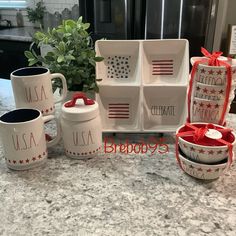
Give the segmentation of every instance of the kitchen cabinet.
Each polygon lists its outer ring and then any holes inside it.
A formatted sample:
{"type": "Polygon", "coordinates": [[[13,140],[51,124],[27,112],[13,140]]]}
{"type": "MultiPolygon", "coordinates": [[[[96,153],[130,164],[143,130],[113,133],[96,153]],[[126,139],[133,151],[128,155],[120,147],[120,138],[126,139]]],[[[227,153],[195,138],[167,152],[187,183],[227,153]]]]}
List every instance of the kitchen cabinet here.
{"type": "Polygon", "coordinates": [[[0,78],[10,79],[10,73],[15,70],[22,67],[27,67],[28,63],[27,59],[24,54],[24,51],[29,49],[31,42],[14,41],[6,40],[0,40],[0,78]]]}

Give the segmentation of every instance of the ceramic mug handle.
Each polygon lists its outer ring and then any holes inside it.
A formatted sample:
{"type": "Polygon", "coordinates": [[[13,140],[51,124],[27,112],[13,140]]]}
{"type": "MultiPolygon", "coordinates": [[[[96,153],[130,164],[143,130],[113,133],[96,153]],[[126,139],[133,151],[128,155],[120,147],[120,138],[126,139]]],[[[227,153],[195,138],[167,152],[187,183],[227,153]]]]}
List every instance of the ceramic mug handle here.
{"type": "Polygon", "coordinates": [[[51,75],[51,80],[55,78],[57,78],[61,79],[62,83],[62,91],[61,95],[57,101],[54,102],[57,103],[58,103],[62,101],[66,98],[67,94],[67,85],[65,77],[60,73],[54,73],[52,74],[51,75]]]}
{"type": "Polygon", "coordinates": [[[60,141],[61,137],[61,131],[59,121],[54,115],[49,115],[47,116],[43,116],[42,118],[44,123],[46,123],[47,122],[55,119],[57,128],[57,132],[56,136],[52,139],[53,140],[47,141],[47,147],[50,147],[55,145],[60,141]]]}

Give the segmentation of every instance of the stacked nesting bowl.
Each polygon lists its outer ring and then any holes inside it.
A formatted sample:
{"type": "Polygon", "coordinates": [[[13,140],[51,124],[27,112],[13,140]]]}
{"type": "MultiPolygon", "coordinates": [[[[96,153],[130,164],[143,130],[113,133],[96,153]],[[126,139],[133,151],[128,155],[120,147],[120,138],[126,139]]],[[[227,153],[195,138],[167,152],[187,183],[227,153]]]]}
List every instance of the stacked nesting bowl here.
{"type": "MultiPolygon", "coordinates": [[[[228,82],[227,77],[227,70],[225,66],[210,66],[206,64],[199,63],[193,82],[191,97],[190,114],[190,122],[206,122],[224,125],[225,120],[221,121],[222,114],[226,99],[226,94],[228,82]]],[[[226,62],[231,66],[232,74],[232,83],[230,87],[229,99],[226,105],[226,114],[229,112],[231,103],[234,98],[235,94],[236,80],[236,60],[229,60],[224,57],[220,57],[221,60],[226,62]]],[[[190,59],[192,64],[202,59],[201,57],[194,57],[190,59]]]]}
{"type": "MultiPolygon", "coordinates": [[[[233,149],[236,144],[236,138],[235,133],[228,129],[222,126],[214,125],[217,130],[210,129],[201,140],[196,141],[193,135],[181,136],[177,138],[176,149],[177,160],[179,161],[179,164],[186,173],[196,178],[209,180],[218,178],[229,167],[232,156],[230,158],[230,151],[228,145],[217,141],[217,139],[221,139],[226,143],[232,144],[233,149]]],[[[176,132],[176,134],[180,134],[192,130],[186,125],[182,125],[176,132]]],[[[206,123],[190,123],[195,127],[199,128],[203,127],[207,125],[206,123]]]]}

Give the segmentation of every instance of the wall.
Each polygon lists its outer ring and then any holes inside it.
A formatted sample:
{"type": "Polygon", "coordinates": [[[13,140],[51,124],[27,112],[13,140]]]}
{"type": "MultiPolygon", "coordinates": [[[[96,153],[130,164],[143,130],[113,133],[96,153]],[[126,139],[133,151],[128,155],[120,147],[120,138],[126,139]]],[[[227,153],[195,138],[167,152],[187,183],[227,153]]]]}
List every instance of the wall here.
{"type": "Polygon", "coordinates": [[[228,0],[228,5],[226,17],[226,21],[225,34],[228,26],[228,24],[236,24],[236,13],[235,15],[236,9],[236,1],[234,0],[228,0]]]}
{"type": "MultiPolygon", "coordinates": [[[[71,9],[74,4],[78,4],[78,1],[80,0],[44,0],[45,5],[48,12],[53,13],[57,11],[61,13],[64,9],[65,8],[71,9]]],[[[16,9],[11,9],[13,10],[0,10],[0,13],[2,17],[2,19],[6,19],[11,21],[12,23],[12,25],[16,26],[16,9]]],[[[22,10],[22,14],[24,18],[24,25],[26,26],[30,26],[33,24],[28,20],[27,16],[27,12],[24,10],[22,10]]],[[[28,1],[29,6],[31,7],[33,6],[35,2],[37,3],[39,1],[32,1],[28,1]]]]}

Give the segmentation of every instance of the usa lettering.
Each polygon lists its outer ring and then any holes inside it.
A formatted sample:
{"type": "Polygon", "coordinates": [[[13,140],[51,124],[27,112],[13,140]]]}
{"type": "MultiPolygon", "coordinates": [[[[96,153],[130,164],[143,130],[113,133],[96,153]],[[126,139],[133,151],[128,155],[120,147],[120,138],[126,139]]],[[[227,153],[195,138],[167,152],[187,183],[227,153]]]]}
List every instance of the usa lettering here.
{"type": "Polygon", "coordinates": [[[91,131],[90,130],[88,131],[80,131],[82,132],[76,131],[72,132],[73,140],[74,147],[75,146],[87,146],[93,144],[94,144],[94,139],[91,131]]]}
{"type": "Polygon", "coordinates": [[[13,134],[12,136],[12,140],[13,146],[16,151],[27,150],[37,146],[34,135],[32,132],[28,134],[24,133],[20,135],[16,134],[13,134]]]}
{"type": "Polygon", "coordinates": [[[26,100],[30,103],[36,102],[43,101],[48,99],[44,86],[42,85],[43,86],[39,86],[27,87],[25,88],[25,92],[26,100]]]}
{"type": "Polygon", "coordinates": [[[202,172],[198,172],[200,171],[194,169],[187,166],[183,166],[183,167],[188,174],[189,172],[189,174],[198,178],[205,179],[207,179],[205,175],[206,174],[202,172]]]}

